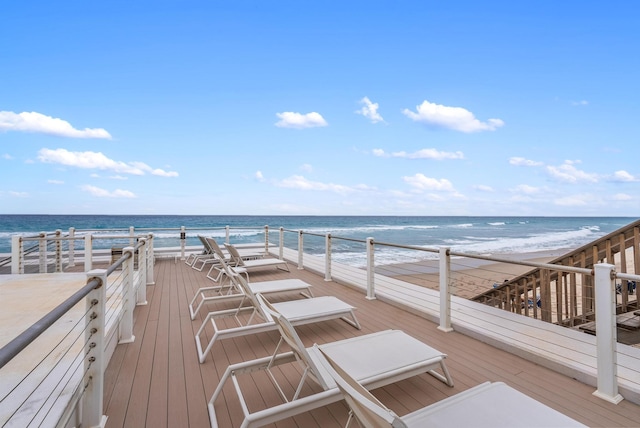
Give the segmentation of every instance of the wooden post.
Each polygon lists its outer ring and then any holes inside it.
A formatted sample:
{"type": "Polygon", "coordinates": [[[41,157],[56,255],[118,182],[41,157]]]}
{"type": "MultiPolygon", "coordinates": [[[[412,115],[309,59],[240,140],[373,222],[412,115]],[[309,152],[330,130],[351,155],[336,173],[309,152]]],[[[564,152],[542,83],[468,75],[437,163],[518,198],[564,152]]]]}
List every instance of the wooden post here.
{"type": "Polygon", "coordinates": [[[147,238],[142,238],[140,239],[143,244],[138,250],[138,257],[139,281],[136,292],[136,305],[146,305],[147,303],[146,297],[147,275],[147,269],[148,265],[147,256],[147,238]]]}
{"type": "Polygon", "coordinates": [[[370,300],[376,299],[375,292],[375,259],[374,242],[374,238],[368,237],[366,240],[367,267],[367,293],[366,298],[370,300]]]}
{"type": "Polygon", "coordinates": [[[614,404],[619,403],[624,398],[618,393],[617,374],[617,347],[616,312],[616,296],[614,276],[614,265],[608,264],[596,264],[595,269],[595,278],[596,334],[597,356],[597,390],[592,394],[614,404]]]}
{"type": "Polygon", "coordinates": [[[439,251],[439,281],[440,303],[440,316],[438,330],[449,332],[453,331],[451,324],[451,308],[450,271],[451,266],[450,259],[449,248],[445,247],[441,247],[439,251]]]}
{"type": "Polygon", "coordinates": [[[88,427],[102,427],[106,425],[107,416],[103,414],[104,377],[105,363],[105,326],[107,273],[106,269],[98,269],[87,272],[87,282],[97,278],[102,284],[88,294],[86,300],[86,306],[89,319],[85,335],[85,374],[84,378],[85,390],[82,400],[81,425],[88,427]]]}
{"type": "Polygon", "coordinates": [[[134,292],[134,260],[135,256],[133,247],[125,247],[123,250],[123,255],[129,254],[130,256],[124,261],[123,268],[122,303],[123,301],[123,313],[122,318],[119,324],[119,344],[130,343],[134,342],[135,338],[133,334],[133,313],[135,305],[134,292]]]}
{"type": "Polygon", "coordinates": [[[23,247],[24,243],[21,236],[17,235],[12,235],[12,246],[11,269],[11,274],[24,274],[24,251],[23,247]]]}
{"type": "Polygon", "coordinates": [[[39,237],[38,246],[39,244],[39,273],[47,273],[47,241],[45,232],[40,232],[39,237]]]}
{"type": "Polygon", "coordinates": [[[74,267],[75,265],[75,228],[70,226],[69,231],[69,238],[70,238],[68,242],[68,266],[70,267],[74,267]]]}
{"type": "Polygon", "coordinates": [[[86,234],[84,241],[84,267],[86,273],[92,270],[92,234],[86,234]]]}
{"type": "Polygon", "coordinates": [[[325,237],[325,275],[324,280],[327,281],[331,281],[331,249],[332,251],[331,244],[331,234],[327,233],[325,237]]]}
{"type": "Polygon", "coordinates": [[[155,285],[154,274],[155,259],[154,252],[154,237],[153,233],[148,233],[148,247],[146,252],[147,256],[147,285],[155,285]]]}
{"type": "Polygon", "coordinates": [[[304,268],[303,265],[303,231],[299,229],[298,236],[298,265],[297,269],[301,270],[304,268]]]}

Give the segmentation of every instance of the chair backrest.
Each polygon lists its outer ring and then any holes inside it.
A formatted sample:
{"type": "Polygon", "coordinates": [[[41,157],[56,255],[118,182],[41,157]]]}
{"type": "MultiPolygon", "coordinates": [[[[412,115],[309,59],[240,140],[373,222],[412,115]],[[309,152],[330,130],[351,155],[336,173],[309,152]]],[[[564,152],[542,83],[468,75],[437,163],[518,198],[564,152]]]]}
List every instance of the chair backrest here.
{"type": "Polygon", "coordinates": [[[213,251],[205,236],[199,235],[198,236],[204,247],[203,255],[204,254],[213,254],[213,251]]]}
{"type": "Polygon", "coordinates": [[[344,397],[353,414],[364,427],[371,428],[406,428],[406,424],[391,410],[383,404],[365,388],[345,371],[333,360],[316,344],[313,345],[319,356],[320,362],[329,375],[333,378],[344,397]]]}
{"type": "Polygon", "coordinates": [[[243,266],[244,262],[238,251],[233,245],[225,243],[224,245],[228,252],[232,261],[235,266],[243,266]]]}
{"type": "Polygon", "coordinates": [[[215,239],[214,238],[206,237],[205,240],[208,244],[208,245],[211,249],[212,253],[217,255],[223,260],[227,259],[226,258],[226,257],[222,250],[215,239]]]}
{"type": "Polygon", "coordinates": [[[284,341],[289,345],[300,362],[305,365],[309,372],[309,374],[324,390],[329,388],[319,369],[310,356],[295,329],[291,323],[279,312],[273,306],[262,294],[258,293],[256,296],[263,310],[267,316],[271,316],[276,324],[284,341]]]}

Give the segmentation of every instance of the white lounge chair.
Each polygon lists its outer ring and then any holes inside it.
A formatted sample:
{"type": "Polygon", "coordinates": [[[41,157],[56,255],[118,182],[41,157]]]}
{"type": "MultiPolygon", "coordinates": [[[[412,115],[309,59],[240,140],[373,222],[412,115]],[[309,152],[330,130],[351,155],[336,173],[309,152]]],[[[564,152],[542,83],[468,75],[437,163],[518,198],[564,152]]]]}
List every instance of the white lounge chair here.
{"type": "MultiPolygon", "coordinates": [[[[277,329],[276,324],[270,315],[266,313],[250,286],[242,276],[231,271],[227,266],[222,265],[227,269],[226,273],[237,286],[243,290],[251,306],[213,312],[209,312],[195,335],[195,339],[200,363],[204,362],[215,342],[223,339],[248,335],[277,329]],[[214,332],[204,350],[203,349],[202,337],[209,323],[213,328],[214,332]],[[215,322],[223,318],[232,318],[235,322],[235,326],[228,328],[222,328],[215,322]],[[243,319],[247,322],[240,321],[241,313],[248,313],[243,319]]],[[[343,301],[333,296],[323,296],[276,303],[272,303],[273,307],[286,317],[294,325],[300,325],[341,318],[346,322],[360,330],[360,325],[354,313],[355,308],[343,301]]]]}
{"type": "Polygon", "coordinates": [[[203,249],[201,253],[193,253],[188,255],[185,261],[186,264],[193,267],[194,263],[199,260],[204,259],[210,258],[213,254],[213,252],[209,245],[205,240],[205,237],[201,235],[197,235],[203,245],[203,249]]]}
{"type": "MultiPolygon", "coordinates": [[[[333,379],[320,364],[318,351],[313,348],[305,348],[291,323],[260,295],[257,295],[266,312],[272,316],[282,336],[281,340],[272,356],[230,365],[221,378],[208,404],[211,427],[218,427],[215,406],[215,402],[221,393],[227,380],[231,378],[244,414],[243,427],[259,426],[281,420],[341,400],[342,396],[333,379]],[[241,390],[241,383],[238,379],[239,375],[249,374],[263,369],[269,375],[282,398],[283,403],[251,413],[244,398],[250,392],[241,390]],[[298,385],[288,398],[272,372],[272,368],[285,364],[298,362],[303,372],[298,385]],[[321,387],[321,391],[304,396],[300,396],[303,385],[309,379],[321,387]],[[291,348],[290,352],[278,353],[280,346],[285,341],[291,348]]],[[[379,387],[427,372],[448,385],[453,387],[453,382],[445,364],[446,355],[425,344],[401,331],[395,330],[388,330],[321,345],[324,351],[349,369],[358,380],[371,388],[379,387]],[[434,370],[440,369],[442,374],[434,370]]]]}
{"type": "MultiPolygon", "coordinates": [[[[194,320],[202,307],[206,302],[217,301],[229,301],[235,299],[241,299],[240,308],[247,297],[243,290],[232,281],[227,285],[223,284],[215,286],[205,287],[198,289],[189,304],[189,309],[192,321],[194,320]]],[[[254,294],[261,293],[266,294],[296,291],[306,297],[313,297],[311,290],[311,285],[299,279],[284,279],[259,282],[249,282],[248,284],[254,294]]],[[[214,257],[222,267],[224,262],[217,253],[214,257]]],[[[232,275],[238,274],[235,268],[227,266],[230,272],[234,272],[232,275]]]]}
{"type": "Polygon", "coordinates": [[[236,248],[232,245],[224,243],[225,247],[230,255],[232,262],[232,266],[241,267],[248,270],[261,269],[268,267],[275,267],[284,270],[289,271],[288,263],[284,260],[275,258],[266,258],[254,260],[244,260],[236,248]]]}
{"type": "Polygon", "coordinates": [[[502,382],[487,382],[400,417],[385,406],[353,377],[350,372],[337,363],[322,346],[313,345],[323,367],[335,382],[342,393],[350,409],[346,428],[355,417],[362,427],[388,428],[457,427],[487,428],[502,427],[516,428],[551,427],[580,427],[584,426],[571,418],[537,401],[502,382]]]}
{"type": "MultiPolygon", "coordinates": [[[[216,254],[232,266],[236,267],[236,271],[241,271],[245,272],[247,271],[237,266],[237,262],[232,258],[227,250],[222,249],[214,238],[208,238],[204,238],[214,254],[216,254]]],[[[244,260],[253,260],[262,258],[265,253],[255,248],[243,250],[242,252],[238,251],[239,257],[244,260]]],[[[219,282],[223,277],[224,273],[219,264],[214,261],[211,266],[207,274],[207,278],[208,278],[215,282],[219,282]],[[217,272],[215,278],[212,276],[213,272],[217,272]]],[[[205,262],[199,270],[204,269],[205,262]]]]}
{"type": "MultiPolygon", "coordinates": [[[[217,265],[212,255],[217,254],[229,261],[231,260],[229,255],[224,253],[215,239],[210,237],[203,237],[205,246],[209,250],[210,257],[199,257],[192,265],[193,268],[201,272],[207,264],[217,265]]],[[[265,253],[258,249],[246,249],[239,252],[239,257],[243,259],[259,259],[263,257],[265,253]]],[[[209,272],[213,269],[213,265],[209,272]]]]}

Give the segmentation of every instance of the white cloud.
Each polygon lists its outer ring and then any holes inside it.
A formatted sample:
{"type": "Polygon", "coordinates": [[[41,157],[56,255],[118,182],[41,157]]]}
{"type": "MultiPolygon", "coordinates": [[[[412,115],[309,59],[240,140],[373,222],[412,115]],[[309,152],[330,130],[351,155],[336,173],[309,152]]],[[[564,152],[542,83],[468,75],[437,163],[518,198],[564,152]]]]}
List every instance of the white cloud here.
{"type": "Polygon", "coordinates": [[[475,185],[471,187],[473,188],[473,189],[484,192],[495,192],[495,188],[494,190],[491,186],[485,185],[475,185]]]}
{"type": "Polygon", "coordinates": [[[540,192],[540,188],[524,184],[521,184],[512,189],[512,192],[517,193],[530,195],[539,193],[540,192]]]}
{"type": "Polygon", "coordinates": [[[111,139],[111,135],[104,129],[100,128],[86,128],[82,130],[76,129],[68,122],[61,119],[48,116],[35,112],[28,112],[16,113],[8,111],[0,111],[0,131],[16,131],[36,133],[40,133],[64,137],[77,138],[111,139]]]}
{"type": "Polygon", "coordinates": [[[456,192],[452,184],[449,180],[443,178],[439,180],[434,178],[426,177],[423,173],[418,173],[413,176],[406,176],[402,178],[406,183],[418,190],[423,191],[439,191],[456,192]]]}
{"type": "Polygon", "coordinates": [[[64,181],[51,179],[47,181],[49,184],[60,185],[64,184],[64,181]]]}
{"type": "Polygon", "coordinates": [[[541,166],[544,164],[541,162],[526,159],[521,157],[511,157],[509,160],[509,164],[517,166],[541,166]]]}
{"type": "Polygon", "coordinates": [[[364,105],[361,109],[356,111],[357,114],[361,114],[367,118],[373,123],[384,122],[384,120],[380,114],[377,111],[380,104],[371,102],[366,96],[360,100],[360,103],[364,105]]]}
{"type": "Polygon", "coordinates": [[[622,193],[618,193],[613,196],[612,199],[618,201],[628,201],[633,199],[634,198],[630,195],[622,193]]]}
{"type": "Polygon", "coordinates": [[[300,169],[305,172],[307,172],[309,173],[313,171],[313,169],[312,165],[308,164],[304,164],[300,166],[300,169]]]}
{"type": "Polygon", "coordinates": [[[80,187],[84,191],[89,193],[94,196],[100,197],[113,198],[128,198],[126,199],[136,198],[136,196],[133,192],[126,190],[117,189],[111,192],[107,190],[95,186],[89,185],[84,185],[80,187]]]}
{"type": "Polygon", "coordinates": [[[263,182],[265,181],[265,179],[262,172],[260,171],[256,171],[254,175],[254,176],[258,181],[263,182]]]}
{"type": "Polygon", "coordinates": [[[431,126],[445,128],[467,133],[486,131],[493,131],[505,125],[503,121],[499,119],[490,119],[486,122],[481,122],[469,111],[460,107],[452,107],[431,103],[425,100],[422,104],[416,107],[417,113],[405,108],[402,113],[416,122],[421,122],[431,126]]]}
{"type": "Polygon", "coordinates": [[[566,207],[575,207],[588,206],[593,205],[594,199],[592,195],[586,194],[579,195],[574,195],[558,198],[553,201],[555,205],[566,207]]]}
{"type": "Polygon", "coordinates": [[[9,195],[19,198],[25,198],[29,197],[29,194],[27,192],[9,191],[9,195]]]}
{"type": "Polygon", "coordinates": [[[613,180],[615,181],[626,182],[635,182],[640,180],[624,170],[619,170],[621,171],[616,171],[613,176],[613,180]]]}
{"type": "Polygon", "coordinates": [[[285,112],[276,114],[280,121],[276,122],[275,126],[285,128],[292,128],[299,129],[317,127],[324,127],[328,125],[324,118],[319,113],[315,112],[304,114],[292,112],[285,112]]]}
{"type": "Polygon", "coordinates": [[[279,187],[290,188],[302,190],[330,191],[342,194],[353,191],[353,189],[347,186],[337,184],[317,182],[311,181],[302,176],[295,175],[280,181],[275,184],[279,187]]]}
{"type": "Polygon", "coordinates": [[[413,159],[433,159],[437,160],[450,159],[464,159],[464,155],[461,151],[453,152],[449,152],[439,151],[430,147],[429,149],[422,149],[413,153],[409,153],[402,151],[388,154],[381,149],[373,149],[373,155],[380,157],[395,157],[413,159]]]}
{"type": "Polygon", "coordinates": [[[168,172],[161,169],[155,169],[142,162],[131,162],[127,163],[110,159],[100,152],[93,152],[89,151],[81,152],[72,152],[65,149],[57,149],[53,150],[44,148],[38,152],[38,159],[44,163],[53,163],[85,169],[90,169],[109,170],[114,172],[135,175],[144,175],[148,173],[155,175],[167,177],[174,177],[178,176],[178,172],[168,172]]]}
{"type": "MultiPolygon", "coordinates": [[[[109,179],[118,180],[128,180],[128,177],[119,175],[108,176],[109,179]]],[[[92,177],[94,176],[92,173],[92,177]]]]}
{"type": "Polygon", "coordinates": [[[577,161],[566,160],[565,163],[559,166],[547,166],[547,172],[554,178],[558,180],[570,183],[587,182],[591,182],[593,183],[598,182],[598,178],[596,174],[587,173],[576,168],[574,165],[581,162],[577,161]]]}
{"type": "Polygon", "coordinates": [[[4,154],[3,153],[2,158],[8,160],[13,160],[13,157],[9,154],[4,154]]]}
{"type": "Polygon", "coordinates": [[[590,103],[589,102],[585,100],[582,100],[578,101],[573,101],[570,103],[574,106],[586,106],[590,103]]]}

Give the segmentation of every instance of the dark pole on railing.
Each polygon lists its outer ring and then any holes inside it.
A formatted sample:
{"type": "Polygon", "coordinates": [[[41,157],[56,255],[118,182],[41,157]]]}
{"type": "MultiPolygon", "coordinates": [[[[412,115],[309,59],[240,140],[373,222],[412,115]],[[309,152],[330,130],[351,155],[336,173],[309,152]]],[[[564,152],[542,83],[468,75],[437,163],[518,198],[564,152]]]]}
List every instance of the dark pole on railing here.
{"type": "Polygon", "coordinates": [[[90,281],[82,288],[47,314],[10,342],[0,349],[0,368],[3,367],[37,338],[52,325],[92,291],[103,284],[95,278],[90,281]]]}

